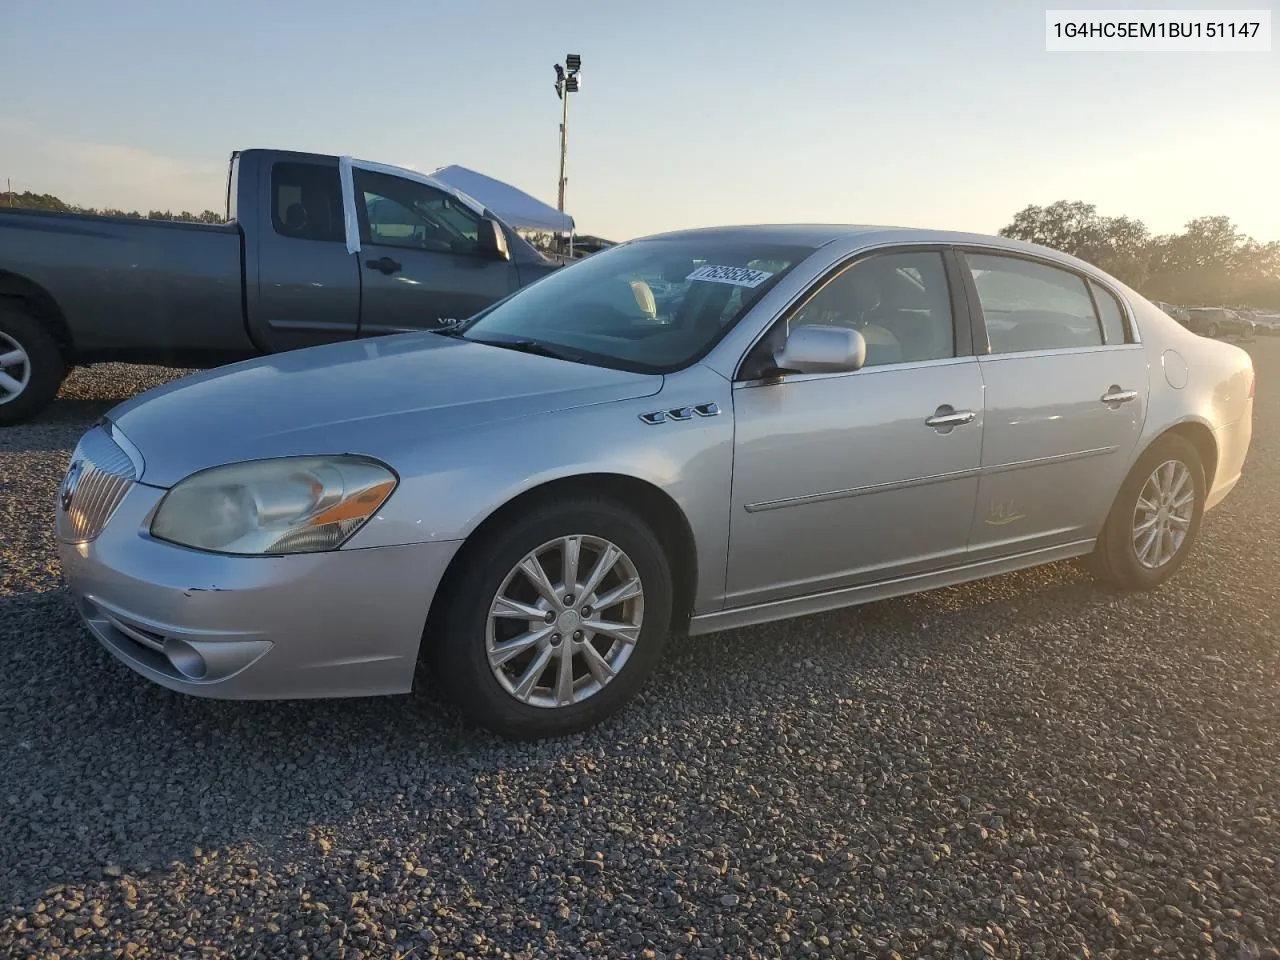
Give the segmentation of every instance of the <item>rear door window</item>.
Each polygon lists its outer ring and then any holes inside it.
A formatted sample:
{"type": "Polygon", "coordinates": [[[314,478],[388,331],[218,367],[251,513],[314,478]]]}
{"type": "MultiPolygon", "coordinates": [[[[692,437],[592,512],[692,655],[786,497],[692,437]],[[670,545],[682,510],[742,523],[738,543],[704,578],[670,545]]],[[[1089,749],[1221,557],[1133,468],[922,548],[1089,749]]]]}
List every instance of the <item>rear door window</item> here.
{"type": "Polygon", "coordinates": [[[278,235],[299,239],[338,242],[345,240],[345,233],[338,166],[303,162],[277,162],[272,166],[271,185],[272,203],[271,208],[273,228],[278,235]]]}
{"type": "Polygon", "coordinates": [[[1035,261],[1009,256],[967,253],[963,255],[971,272],[985,320],[991,353],[996,354],[1098,346],[1104,343],[1102,330],[1089,289],[1083,278],[1073,273],[1035,261]]]}
{"type": "Polygon", "coordinates": [[[1111,293],[1095,282],[1090,281],[1090,286],[1097,308],[1106,344],[1122,344],[1128,342],[1127,329],[1123,311],[1118,301],[1111,293]]]}

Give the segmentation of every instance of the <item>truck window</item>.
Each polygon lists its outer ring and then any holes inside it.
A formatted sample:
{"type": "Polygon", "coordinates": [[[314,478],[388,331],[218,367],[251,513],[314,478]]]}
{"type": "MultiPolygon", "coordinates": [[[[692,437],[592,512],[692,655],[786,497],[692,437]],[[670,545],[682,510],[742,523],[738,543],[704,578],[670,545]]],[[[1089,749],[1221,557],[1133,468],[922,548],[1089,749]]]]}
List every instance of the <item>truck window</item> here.
{"type": "Polygon", "coordinates": [[[276,233],[293,238],[337,242],[342,242],[345,238],[340,182],[337,166],[294,162],[276,162],[272,169],[272,222],[276,233]]]}
{"type": "Polygon", "coordinates": [[[398,177],[356,169],[353,173],[358,207],[363,206],[362,240],[369,243],[438,252],[470,254],[476,252],[479,215],[447,194],[424,184],[398,177]]]}

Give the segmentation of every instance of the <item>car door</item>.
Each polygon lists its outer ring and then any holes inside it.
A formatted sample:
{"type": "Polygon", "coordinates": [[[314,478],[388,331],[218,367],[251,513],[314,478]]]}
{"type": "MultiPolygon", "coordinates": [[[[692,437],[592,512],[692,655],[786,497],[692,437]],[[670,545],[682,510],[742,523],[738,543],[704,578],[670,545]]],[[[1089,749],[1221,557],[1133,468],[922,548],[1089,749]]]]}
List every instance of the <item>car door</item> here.
{"type": "Polygon", "coordinates": [[[1103,285],[1063,266],[1020,255],[971,250],[963,253],[972,312],[982,322],[975,332],[986,395],[982,475],[969,547],[974,560],[1089,540],[1097,535],[1115,497],[1139,439],[1147,405],[1149,378],[1147,359],[1122,301],[1103,285]]]}
{"type": "Polygon", "coordinates": [[[445,326],[468,317],[514,291],[519,283],[515,265],[508,259],[498,259],[480,249],[477,239],[480,215],[451,196],[424,183],[389,174],[356,168],[353,172],[356,206],[361,232],[360,263],[363,281],[360,320],[360,335],[445,326]]]}
{"type": "Polygon", "coordinates": [[[254,337],[267,352],[276,352],[355,337],[359,329],[361,281],[356,258],[347,251],[338,165],[336,158],[297,154],[259,165],[258,197],[266,198],[255,205],[259,212],[247,254],[251,257],[246,282],[252,284],[248,318],[254,337]]]}
{"type": "Polygon", "coordinates": [[[835,271],[775,324],[744,362],[734,389],[735,445],[727,584],[729,606],[740,606],[805,595],[943,567],[963,559],[973,515],[982,445],[983,391],[977,360],[972,354],[967,312],[954,264],[940,248],[894,249],[861,257],[835,271]],[[860,329],[868,343],[867,365],[854,373],[761,375],[792,325],[844,324],[860,329]]]}

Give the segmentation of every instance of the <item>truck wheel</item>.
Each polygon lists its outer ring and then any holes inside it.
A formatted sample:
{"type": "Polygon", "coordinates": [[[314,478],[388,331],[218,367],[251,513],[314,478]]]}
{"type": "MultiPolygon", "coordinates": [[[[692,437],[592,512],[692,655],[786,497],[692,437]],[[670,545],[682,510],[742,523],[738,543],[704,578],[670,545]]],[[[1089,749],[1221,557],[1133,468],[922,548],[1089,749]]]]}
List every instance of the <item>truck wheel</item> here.
{"type": "Polygon", "coordinates": [[[39,321],[23,310],[0,305],[0,425],[16,424],[29,419],[49,404],[57,393],[66,372],[66,366],[57,341],[39,321]]]}
{"type": "Polygon", "coordinates": [[[1122,486],[1093,553],[1085,563],[1097,579],[1119,590],[1148,590],[1166,581],[1185,561],[1199,533],[1207,489],[1202,463],[1195,446],[1183,437],[1171,433],[1156,441],[1139,459],[1122,486]]]}
{"type": "Polygon", "coordinates": [[[673,596],[671,573],[665,551],[647,523],[630,509],[606,499],[573,497],[539,504],[491,530],[454,562],[462,567],[442,584],[426,639],[436,687],[472,721],[510,739],[539,739],[579,732],[613,714],[636,695],[659,660],[669,631],[673,596]]]}

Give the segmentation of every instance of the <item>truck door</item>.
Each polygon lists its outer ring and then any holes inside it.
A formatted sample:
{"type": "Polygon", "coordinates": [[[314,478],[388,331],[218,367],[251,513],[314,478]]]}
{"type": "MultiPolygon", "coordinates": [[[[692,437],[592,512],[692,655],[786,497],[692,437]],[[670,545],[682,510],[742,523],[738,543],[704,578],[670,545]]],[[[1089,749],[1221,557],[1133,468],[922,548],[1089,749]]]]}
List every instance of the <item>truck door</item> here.
{"type": "Polygon", "coordinates": [[[466,318],[515,290],[519,283],[515,265],[509,260],[492,258],[477,246],[477,229],[482,216],[451,196],[424,183],[356,167],[353,172],[356,208],[361,230],[360,269],[363,283],[359,334],[366,336],[395,331],[438,328],[466,318]]]}
{"type": "Polygon", "coordinates": [[[260,171],[256,243],[247,243],[247,259],[256,250],[257,270],[247,272],[250,329],[261,347],[272,352],[357,337],[360,305],[360,277],[356,256],[347,252],[337,159],[302,155],[272,161],[268,153],[260,171]]]}

